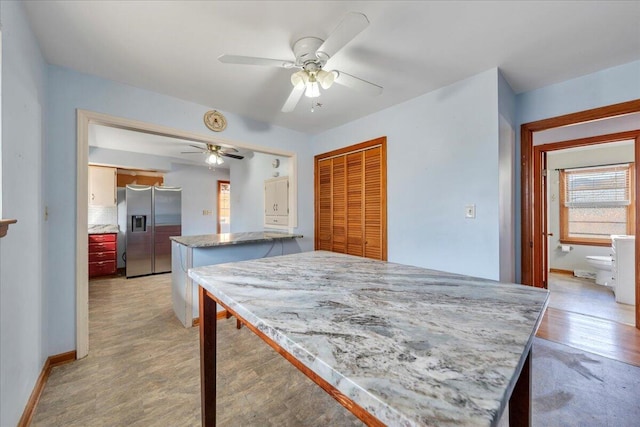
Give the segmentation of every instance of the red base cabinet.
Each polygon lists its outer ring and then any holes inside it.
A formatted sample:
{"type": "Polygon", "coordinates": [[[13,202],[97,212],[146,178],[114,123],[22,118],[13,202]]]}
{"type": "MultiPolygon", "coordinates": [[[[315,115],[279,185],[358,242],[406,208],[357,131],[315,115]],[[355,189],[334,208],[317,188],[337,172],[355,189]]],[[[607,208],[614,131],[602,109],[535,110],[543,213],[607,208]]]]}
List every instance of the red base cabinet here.
{"type": "Polygon", "coordinates": [[[115,274],[117,270],[117,237],[116,233],[110,233],[106,234],[90,234],[88,242],[88,274],[90,278],[95,277],[115,274]]]}

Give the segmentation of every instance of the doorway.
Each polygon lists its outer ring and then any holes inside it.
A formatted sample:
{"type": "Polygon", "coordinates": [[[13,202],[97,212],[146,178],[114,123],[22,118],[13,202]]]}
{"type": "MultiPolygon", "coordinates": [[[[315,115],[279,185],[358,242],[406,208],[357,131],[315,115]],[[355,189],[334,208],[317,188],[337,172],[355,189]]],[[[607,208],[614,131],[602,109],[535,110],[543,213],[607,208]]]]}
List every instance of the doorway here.
{"type": "Polygon", "coordinates": [[[230,224],[230,181],[219,180],[217,187],[217,233],[231,233],[230,224]]]}
{"type": "MultiPolygon", "coordinates": [[[[534,134],[540,132],[552,129],[604,119],[620,117],[640,112],[640,99],[627,102],[524,124],[521,126],[522,196],[522,283],[538,287],[545,287],[547,282],[547,260],[546,253],[548,249],[547,230],[545,221],[546,203],[544,187],[546,184],[542,178],[542,172],[545,168],[547,146],[545,150],[534,145],[534,134]]],[[[635,292],[636,296],[635,323],[636,327],[640,329],[640,243],[636,238],[635,247],[635,292]]],[[[640,154],[640,140],[639,131],[630,132],[623,139],[634,139],[635,157],[635,173],[638,174],[640,154]]],[[[581,144],[584,146],[602,142],[595,137],[583,139],[581,144]]],[[[635,206],[638,211],[638,188],[636,187],[635,206]]],[[[638,228],[638,215],[635,219],[636,230],[638,228]]]]}
{"type": "Polygon", "coordinates": [[[78,109],[77,113],[76,208],[76,239],[75,243],[76,263],[75,267],[76,299],[76,358],[80,359],[88,355],[89,349],[89,323],[88,248],[87,237],[88,215],[88,203],[89,126],[93,124],[196,142],[212,144],[231,144],[236,147],[259,153],[271,154],[288,158],[288,173],[290,178],[289,197],[292,222],[291,227],[297,227],[297,153],[273,148],[267,148],[240,141],[219,140],[210,136],[193,132],[184,131],[164,126],[78,109]]]}
{"type": "Polygon", "coordinates": [[[619,253],[625,246],[634,245],[627,236],[635,236],[635,208],[634,139],[618,140],[621,136],[613,134],[600,136],[590,145],[581,145],[582,140],[560,142],[538,146],[546,155],[546,168],[543,177],[546,206],[545,214],[548,274],[545,287],[550,291],[549,307],[556,309],[629,325],[635,325],[633,263],[618,265],[618,270],[627,269],[619,274],[613,271],[612,235],[621,236],[625,243],[617,243],[619,253]]]}

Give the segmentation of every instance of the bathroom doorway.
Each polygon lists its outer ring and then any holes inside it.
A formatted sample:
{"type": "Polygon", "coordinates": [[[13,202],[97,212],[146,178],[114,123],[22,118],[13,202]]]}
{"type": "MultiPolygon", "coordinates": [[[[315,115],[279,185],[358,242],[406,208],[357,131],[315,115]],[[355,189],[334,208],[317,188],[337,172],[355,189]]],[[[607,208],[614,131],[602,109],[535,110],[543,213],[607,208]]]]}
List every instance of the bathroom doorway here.
{"type": "MultiPolygon", "coordinates": [[[[634,172],[637,176],[639,162],[640,130],[637,125],[640,115],[640,100],[626,102],[523,124],[521,128],[522,184],[522,283],[547,288],[549,268],[548,263],[549,239],[547,227],[546,191],[547,179],[543,176],[548,152],[561,149],[634,139],[634,172]],[[589,129],[591,133],[583,134],[589,129]],[[600,132],[592,132],[597,128],[600,132]]],[[[638,274],[639,242],[635,241],[635,262],[636,272],[635,277],[636,303],[638,298],[637,291],[640,286],[640,278],[638,274]]],[[[635,326],[640,329],[640,311],[637,303],[635,309],[635,326]]],[[[638,211],[638,196],[635,204],[638,211]]],[[[638,217],[634,220],[638,228],[638,217]]]]}
{"type": "MultiPolygon", "coordinates": [[[[635,293],[633,275],[634,263],[620,265],[628,271],[620,272],[630,280],[615,284],[613,267],[612,235],[635,237],[635,139],[617,140],[621,135],[614,134],[597,136],[612,139],[591,145],[545,150],[546,162],[545,172],[546,229],[548,248],[546,261],[548,266],[547,289],[551,292],[549,307],[635,326],[635,293]]],[[[616,243],[619,250],[633,242],[616,243]]],[[[560,146],[574,145],[565,143],[560,146]]]]}

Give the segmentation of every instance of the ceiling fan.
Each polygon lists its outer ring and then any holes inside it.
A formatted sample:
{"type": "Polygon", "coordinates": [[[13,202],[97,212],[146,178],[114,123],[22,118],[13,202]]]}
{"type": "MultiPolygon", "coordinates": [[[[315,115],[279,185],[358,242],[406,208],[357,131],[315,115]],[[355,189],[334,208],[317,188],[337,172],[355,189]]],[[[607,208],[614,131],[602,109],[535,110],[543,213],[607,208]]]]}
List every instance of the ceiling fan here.
{"type": "Polygon", "coordinates": [[[314,98],[320,96],[320,86],[326,91],[334,82],[370,95],[381,95],[383,88],[375,84],[337,70],[328,71],[324,69],[326,62],[370,24],[367,18],[363,13],[349,12],[326,40],[313,37],[304,37],[295,42],[292,47],[295,61],[222,54],[218,59],[221,63],[249,65],[272,66],[288,69],[297,68],[301,69],[290,76],[293,89],[282,108],[282,112],[292,112],[304,93],[307,97],[314,98]]]}
{"type": "Polygon", "coordinates": [[[189,146],[194,147],[200,151],[196,151],[180,152],[183,154],[206,154],[206,162],[210,165],[220,165],[224,163],[223,157],[227,157],[237,159],[244,159],[244,156],[239,155],[235,154],[230,154],[233,152],[237,153],[239,151],[237,149],[230,147],[224,147],[217,145],[207,143],[206,148],[199,146],[190,144],[189,146]]]}

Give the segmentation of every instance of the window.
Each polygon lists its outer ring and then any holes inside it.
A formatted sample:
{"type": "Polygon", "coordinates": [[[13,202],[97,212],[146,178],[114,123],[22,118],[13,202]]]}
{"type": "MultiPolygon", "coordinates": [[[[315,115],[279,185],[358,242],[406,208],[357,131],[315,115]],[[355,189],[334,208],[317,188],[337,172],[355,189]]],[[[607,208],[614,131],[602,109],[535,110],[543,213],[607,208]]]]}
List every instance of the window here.
{"type": "Polygon", "coordinates": [[[635,210],[633,164],[622,164],[616,165],[560,170],[560,242],[566,243],[611,246],[611,235],[620,234],[635,234],[635,210]]]}

